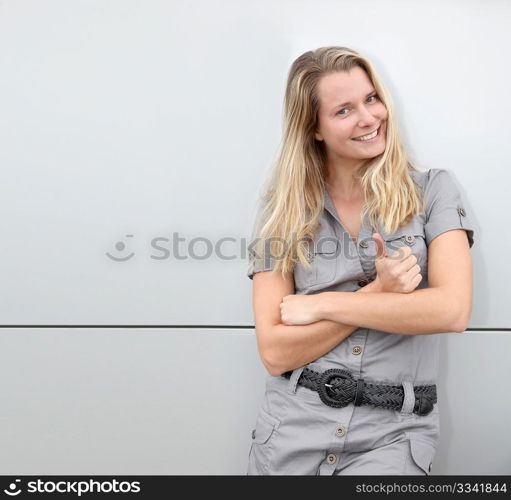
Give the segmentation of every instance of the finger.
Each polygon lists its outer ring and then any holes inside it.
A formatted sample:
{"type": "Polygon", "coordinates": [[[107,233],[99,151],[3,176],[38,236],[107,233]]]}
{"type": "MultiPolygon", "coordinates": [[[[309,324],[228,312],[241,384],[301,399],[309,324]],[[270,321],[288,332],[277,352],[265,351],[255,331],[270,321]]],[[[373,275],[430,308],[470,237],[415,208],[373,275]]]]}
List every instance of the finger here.
{"type": "Polygon", "coordinates": [[[421,274],[417,274],[414,278],[412,282],[415,289],[420,284],[422,280],[422,276],[421,274]]]}
{"type": "Polygon", "coordinates": [[[409,283],[409,290],[406,292],[404,293],[410,293],[412,292],[418,287],[422,280],[422,276],[421,274],[417,274],[417,275],[413,277],[409,283]]]}
{"type": "Polygon", "coordinates": [[[407,246],[403,246],[405,247],[399,247],[388,257],[392,260],[398,261],[401,262],[408,258],[412,252],[411,248],[407,246]]]}
{"type": "MultiPolygon", "coordinates": [[[[416,256],[412,254],[410,254],[410,255],[401,261],[403,268],[404,271],[408,271],[416,266],[418,266],[418,262],[416,256]]],[[[420,271],[420,266],[419,269],[420,271]]]]}
{"type": "Polygon", "coordinates": [[[384,241],[380,234],[374,232],[372,236],[376,244],[376,259],[379,259],[387,256],[388,255],[386,250],[384,241]]]}
{"type": "MultiPolygon", "coordinates": [[[[395,257],[396,260],[393,265],[393,272],[397,275],[406,275],[410,279],[416,274],[420,271],[420,267],[417,263],[416,257],[412,254],[402,259],[395,257]]],[[[407,252],[403,247],[403,253],[407,252]]]]}
{"type": "Polygon", "coordinates": [[[416,280],[418,276],[420,277],[418,282],[417,285],[422,279],[422,275],[421,277],[420,270],[421,272],[420,266],[416,265],[415,265],[405,273],[406,278],[411,282],[415,282],[413,281],[416,280]]]}

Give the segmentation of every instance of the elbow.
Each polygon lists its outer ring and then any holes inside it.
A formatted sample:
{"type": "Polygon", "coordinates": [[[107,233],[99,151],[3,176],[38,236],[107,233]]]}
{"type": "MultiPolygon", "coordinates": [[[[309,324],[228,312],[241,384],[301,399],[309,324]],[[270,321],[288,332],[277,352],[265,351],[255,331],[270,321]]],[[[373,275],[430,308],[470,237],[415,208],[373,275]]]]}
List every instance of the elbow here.
{"type": "Polygon", "coordinates": [[[287,371],[287,369],[281,362],[281,361],[274,351],[267,348],[261,352],[261,359],[268,373],[272,376],[276,377],[281,375],[287,371]]]}
{"type": "Polygon", "coordinates": [[[276,377],[281,376],[287,370],[283,370],[276,367],[270,367],[267,365],[265,365],[268,372],[271,376],[276,377]]]}
{"type": "Polygon", "coordinates": [[[456,324],[455,327],[450,330],[450,331],[458,333],[464,333],[467,327],[466,325],[456,324]]]}
{"type": "Polygon", "coordinates": [[[451,327],[451,331],[458,333],[463,333],[468,327],[469,320],[471,315],[471,310],[468,308],[459,308],[456,310],[455,308],[456,313],[452,320],[451,327]]]}
{"type": "Polygon", "coordinates": [[[258,348],[261,361],[269,374],[274,377],[279,376],[289,370],[284,354],[278,343],[278,333],[272,330],[275,325],[273,325],[267,329],[256,329],[258,340],[258,348]]]}

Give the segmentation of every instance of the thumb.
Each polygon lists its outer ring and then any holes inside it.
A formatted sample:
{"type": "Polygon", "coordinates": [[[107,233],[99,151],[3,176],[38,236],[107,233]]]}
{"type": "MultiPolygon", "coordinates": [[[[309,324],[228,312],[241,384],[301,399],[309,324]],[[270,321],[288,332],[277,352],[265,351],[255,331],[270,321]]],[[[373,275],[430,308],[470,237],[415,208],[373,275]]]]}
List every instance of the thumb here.
{"type": "Polygon", "coordinates": [[[384,240],[383,239],[379,233],[373,233],[372,236],[376,244],[376,259],[389,256],[388,255],[385,246],[384,240]]]}

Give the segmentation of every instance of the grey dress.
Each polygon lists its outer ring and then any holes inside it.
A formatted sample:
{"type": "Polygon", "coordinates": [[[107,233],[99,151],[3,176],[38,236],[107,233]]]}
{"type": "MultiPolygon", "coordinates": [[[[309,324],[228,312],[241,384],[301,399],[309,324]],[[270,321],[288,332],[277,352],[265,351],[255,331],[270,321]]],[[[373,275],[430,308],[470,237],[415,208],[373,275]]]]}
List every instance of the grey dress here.
{"type": "MultiPolygon", "coordinates": [[[[439,411],[438,402],[427,416],[420,416],[412,412],[415,401],[413,385],[437,384],[440,334],[405,335],[365,328],[359,328],[332,350],[306,366],[318,372],[333,368],[347,369],[356,377],[366,381],[393,385],[402,384],[405,397],[400,411],[365,405],[356,406],[352,403],[342,408],[333,408],[324,404],[315,392],[296,383],[303,367],[294,370],[290,379],[268,375],[264,397],[255,423],[248,461],[248,475],[424,475],[430,473],[439,437],[439,411]]],[[[371,240],[373,232],[380,232],[389,251],[404,245],[410,246],[421,268],[422,281],[417,288],[427,288],[427,247],[436,236],[449,230],[464,229],[472,248],[474,231],[472,220],[463,198],[448,171],[444,169],[431,169],[424,172],[411,171],[411,176],[425,193],[426,209],[392,234],[373,230],[367,218],[363,221],[357,243],[353,242],[339,220],[334,204],[325,189],[325,208],[320,217],[321,228],[318,237],[323,243],[315,248],[312,269],[297,264],[294,270],[295,294],[308,294],[330,291],[355,291],[375,279],[375,243],[371,240]]],[[[248,276],[251,280],[255,273],[274,268],[271,260],[259,258],[249,265],[248,276]]]]}

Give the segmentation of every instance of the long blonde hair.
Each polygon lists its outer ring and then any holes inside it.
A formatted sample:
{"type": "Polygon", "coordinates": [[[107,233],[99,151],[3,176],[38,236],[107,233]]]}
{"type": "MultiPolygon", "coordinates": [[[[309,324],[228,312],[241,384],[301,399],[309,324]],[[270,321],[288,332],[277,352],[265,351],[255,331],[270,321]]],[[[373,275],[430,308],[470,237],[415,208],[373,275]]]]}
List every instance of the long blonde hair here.
{"type": "Polygon", "coordinates": [[[292,64],[288,74],[285,94],[283,128],[280,150],[267,185],[263,188],[262,207],[253,232],[254,242],[250,257],[267,255],[280,255],[275,261],[274,271],[288,272],[293,270],[296,260],[309,267],[309,242],[316,234],[319,216],[324,208],[324,194],[327,159],[324,143],[314,138],[319,107],[318,82],[324,75],[338,71],[346,72],[356,66],[361,67],[367,74],[388,113],[385,151],[376,157],[368,160],[361,170],[360,182],[365,198],[361,218],[367,215],[374,228],[380,223],[386,232],[392,233],[424,208],[424,200],[408,170],[419,171],[410,164],[400,140],[391,98],[369,61],[353,50],[345,47],[329,46],[306,52],[297,58],[292,64]]]}

